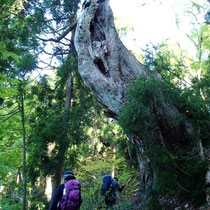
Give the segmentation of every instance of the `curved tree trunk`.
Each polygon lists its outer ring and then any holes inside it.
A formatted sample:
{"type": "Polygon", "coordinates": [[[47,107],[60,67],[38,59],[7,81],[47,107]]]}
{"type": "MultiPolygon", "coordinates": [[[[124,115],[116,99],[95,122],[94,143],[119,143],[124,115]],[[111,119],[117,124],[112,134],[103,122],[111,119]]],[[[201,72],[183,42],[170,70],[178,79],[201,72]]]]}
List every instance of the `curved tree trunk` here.
{"type": "Polygon", "coordinates": [[[109,0],[102,1],[96,0],[92,0],[90,1],[86,1],[83,5],[83,10],[78,22],[75,34],[74,44],[78,55],[78,64],[79,72],[86,83],[90,88],[100,102],[107,107],[107,109],[115,114],[119,115],[119,110],[125,101],[125,97],[128,87],[138,76],[143,74],[146,75],[147,73],[143,67],[131,53],[127,49],[122,43],[116,31],[113,20],[113,15],[109,5],[109,0]]]}
{"type": "MultiPolygon", "coordinates": [[[[121,106],[124,104],[126,95],[129,85],[141,75],[150,76],[143,66],[122,43],[118,35],[114,25],[113,16],[108,0],[92,0],[90,1],[86,1],[83,5],[83,9],[79,19],[75,33],[74,43],[78,56],[78,70],[85,82],[97,98],[99,102],[105,106],[113,116],[119,115],[121,106]]],[[[134,144],[138,145],[138,154],[137,154],[141,179],[140,191],[144,191],[146,187],[151,187],[152,181],[152,177],[149,168],[149,159],[144,155],[144,151],[139,140],[134,136],[131,135],[131,139],[134,144]]]]}
{"type": "MultiPolygon", "coordinates": [[[[141,74],[147,77],[151,77],[149,73],[143,66],[122,43],[118,35],[114,25],[112,10],[109,5],[109,0],[86,0],[85,2],[79,19],[77,25],[74,38],[74,45],[78,55],[78,69],[81,76],[101,104],[103,104],[112,115],[113,117],[117,117],[120,113],[120,109],[125,102],[126,93],[131,83],[137,79],[141,74]]],[[[180,145],[184,145],[184,135],[190,130],[189,125],[181,124],[173,126],[168,123],[168,116],[177,112],[176,108],[172,105],[164,104],[161,110],[156,110],[155,98],[154,103],[149,109],[157,120],[157,125],[151,132],[158,140],[159,144],[167,150],[172,151],[171,145],[177,141],[180,145]]],[[[141,181],[140,191],[144,191],[148,188],[152,189],[154,185],[155,177],[150,166],[150,160],[145,154],[143,145],[145,141],[132,134],[130,136],[131,141],[136,145],[140,173],[141,181]]],[[[139,208],[147,198],[143,196],[139,208]]],[[[157,78],[161,77],[157,74],[157,78]]]]}

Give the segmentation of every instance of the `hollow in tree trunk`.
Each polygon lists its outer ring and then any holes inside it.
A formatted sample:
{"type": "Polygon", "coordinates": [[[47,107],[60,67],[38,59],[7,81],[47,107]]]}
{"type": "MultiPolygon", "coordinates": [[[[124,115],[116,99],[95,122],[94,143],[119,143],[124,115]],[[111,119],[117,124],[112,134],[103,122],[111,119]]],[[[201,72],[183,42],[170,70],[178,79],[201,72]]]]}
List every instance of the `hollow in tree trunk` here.
{"type": "MultiPolygon", "coordinates": [[[[123,44],[120,39],[115,28],[114,24],[112,11],[109,5],[109,0],[86,0],[83,5],[82,11],[79,17],[74,37],[74,44],[78,57],[78,70],[81,76],[87,85],[96,97],[99,102],[104,105],[111,115],[112,117],[117,118],[120,113],[120,109],[125,102],[127,92],[130,85],[140,76],[150,77],[150,73],[143,66],[123,44]]],[[[178,124],[174,126],[169,125],[167,116],[169,116],[173,113],[178,112],[176,108],[171,104],[164,104],[162,110],[155,110],[155,98],[154,100],[153,106],[148,108],[153,114],[153,115],[158,117],[158,126],[151,131],[151,135],[155,136],[159,141],[161,146],[167,150],[174,150],[170,148],[173,142],[181,141],[177,143],[182,144],[189,126],[184,124],[178,124]]],[[[155,179],[155,175],[151,167],[150,159],[145,154],[143,145],[145,144],[144,139],[141,139],[134,134],[130,134],[131,141],[136,145],[137,151],[137,156],[141,181],[140,192],[145,192],[146,189],[153,189],[155,179]]],[[[142,196],[140,207],[147,198],[142,196]]],[[[160,79],[160,75],[156,74],[157,79],[160,79]]],[[[176,169],[181,171],[178,165],[176,169]]]]}

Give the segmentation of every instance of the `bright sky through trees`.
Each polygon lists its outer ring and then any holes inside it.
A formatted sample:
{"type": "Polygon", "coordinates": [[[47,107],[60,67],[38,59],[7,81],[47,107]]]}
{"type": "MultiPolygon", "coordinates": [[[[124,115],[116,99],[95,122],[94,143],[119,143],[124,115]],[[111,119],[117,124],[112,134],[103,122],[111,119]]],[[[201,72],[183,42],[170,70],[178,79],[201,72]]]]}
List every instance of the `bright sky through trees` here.
{"type": "MultiPolygon", "coordinates": [[[[189,17],[186,13],[187,8],[189,8],[191,0],[150,0],[146,1],[136,0],[110,0],[110,4],[113,10],[114,16],[118,17],[124,22],[129,25],[133,26],[134,30],[125,40],[124,42],[128,48],[138,52],[141,48],[145,48],[146,44],[150,43],[155,44],[160,43],[168,38],[175,41],[179,41],[183,49],[190,49],[192,44],[186,36],[185,34],[189,34],[192,26],[190,23],[191,19],[189,17]]],[[[206,0],[195,0],[202,5],[206,0]]],[[[199,18],[199,23],[204,21],[202,14],[199,18]]]]}
{"type": "MultiPolygon", "coordinates": [[[[115,17],[120,21],[120,25],[123,26],[127,25],[133,27],[134,31],[128,31],[126,37],[123,37],[122,40],[128,49],[133,51],[138,54],[142,53],[141,49],[145,49],[147,44],[151,43],[154,45],[160,44],[167,39],[173,40],[175,44],[179,42],[181,49],[186,50],[190,56],[194,57],[196,52],[191,41],[187,38],[186,34],[190,35],[189,34],[192,29],[192,16],[190,17],[186,12],[191,6],[191,0],[125,0],[110,0],[110,5],[113,11],[115,17]]],[[[200,23],[204,22],[204,14],[200,14],[202,15],[196,17],[200,23]]],[[[49,69],[50,70],[45,69],[41,74],[51,74],[53,70],[49,69]]],[[[202,5],[207,0],[194,0],[198,3],[202,5]]]]}

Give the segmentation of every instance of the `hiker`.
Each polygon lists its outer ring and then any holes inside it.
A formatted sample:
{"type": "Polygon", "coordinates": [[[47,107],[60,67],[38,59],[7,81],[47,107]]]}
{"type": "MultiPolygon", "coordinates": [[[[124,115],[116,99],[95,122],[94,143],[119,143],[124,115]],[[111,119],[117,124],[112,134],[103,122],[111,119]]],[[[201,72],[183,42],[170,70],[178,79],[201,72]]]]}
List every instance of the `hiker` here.
{"type": "Polygon", "coordinates": [[[64,183],[58,186],[58,187],[55,193],[51,202],[50,209],[48,210],[77,210],[79,209],[82,202],[81,195],[81,186],[79,181],[77,180],[76,179],[72,171],[68,170],[70,171],[66,171],[63,176],[62,179],[64,179],[64,183]]]}
{"type": "Polygon", "coordinates": [[[103,195],[105,199],[105,203],[107,207],[108,208],[112,208],[113,206],[116,202],[116,191],[117,191],[121,192],[124,188],[125,184],[120,185],[118,182],[118,178],[116,177],[115,176],[112,180],[111,177],[111,175],[105,175],[103,179],[102,191],[102,195],[103,195]]]}

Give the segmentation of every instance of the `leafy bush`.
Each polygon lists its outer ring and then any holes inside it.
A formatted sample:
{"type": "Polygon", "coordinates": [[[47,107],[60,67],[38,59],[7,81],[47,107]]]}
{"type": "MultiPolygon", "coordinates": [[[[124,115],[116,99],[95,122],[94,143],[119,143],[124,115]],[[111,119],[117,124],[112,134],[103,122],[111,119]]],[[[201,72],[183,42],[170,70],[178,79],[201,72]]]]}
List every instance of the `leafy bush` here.
{"type": "MultiPolygon", "coordinates": [[[[144,140],[145,144],[143,146],[145,151],[151,162],[151,166],[155,176],[154,183],[154,189],[161,194],[158,195],[160,196],[168,193],[173,196],[177,196],[181,199],[188,199],[195,200],[194,204],[204,202],[205,198],[205,175],[208,169],[207,163],[200,159],[199,152],[197,148],[197,140],[201,139],[205,142],[208,135],[208,129],[210,125],[210,119],[208,110],[204,102],[201,97],[199,92],[190,88],[181,89],[168,81],[167,82],[152,76],[148,78],[148,77],[141,76],[130,88],[127,95],[127,101],[122,109],[121,114],[119,118],[120,124],[127,133],[133,133],[144,140]],[[192,125],[190,132],[185,131],[185,135],[180,139],[174,134],[176,136],[169,136],[167,133],[167,129],[174,128],[178,125],[186,125],[188,122],[192,125]],[[164,113],[165,106],[175,106],[179,112],[167,112],[167,118],[162,117],[160,113],[164,113]],[[164,142],[167,146],[163,146],[160,138],[155,131],[155,127],[159,127],[164,142]],[[161,126],[161,119],[165,123],[161,126]]],[[[151,204],[155,200],[151,200],[151,204]]]]}

